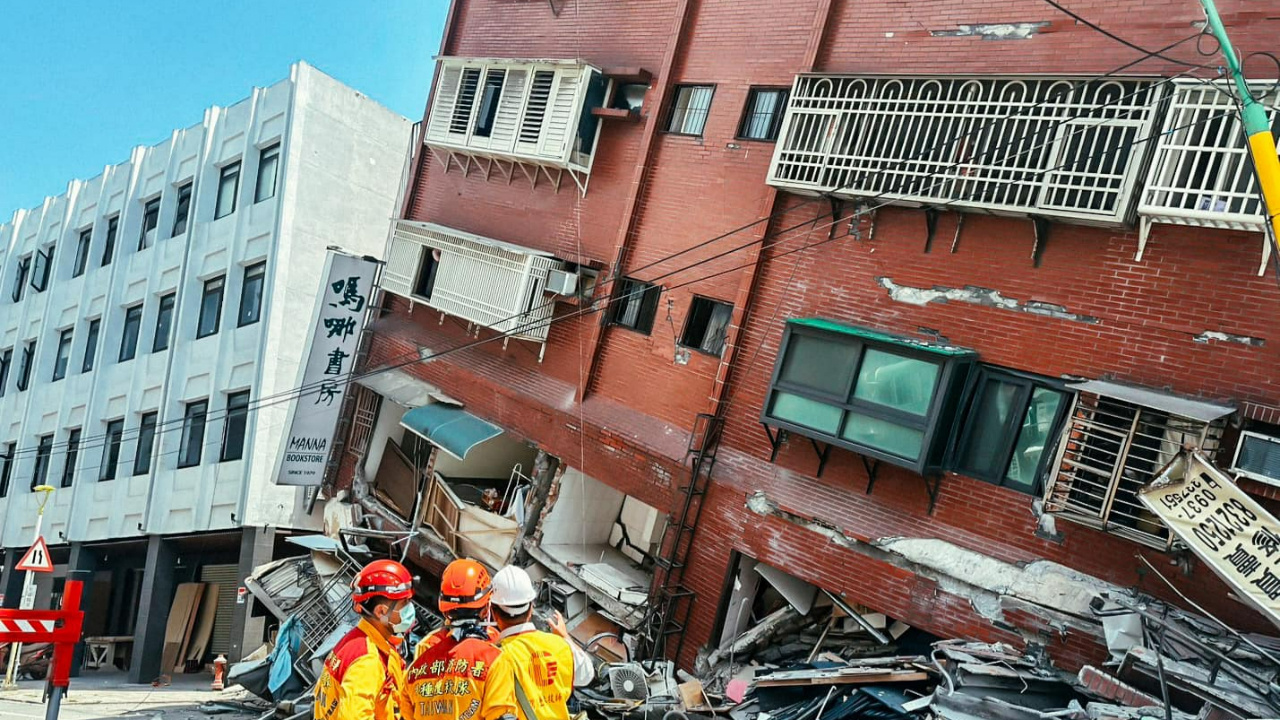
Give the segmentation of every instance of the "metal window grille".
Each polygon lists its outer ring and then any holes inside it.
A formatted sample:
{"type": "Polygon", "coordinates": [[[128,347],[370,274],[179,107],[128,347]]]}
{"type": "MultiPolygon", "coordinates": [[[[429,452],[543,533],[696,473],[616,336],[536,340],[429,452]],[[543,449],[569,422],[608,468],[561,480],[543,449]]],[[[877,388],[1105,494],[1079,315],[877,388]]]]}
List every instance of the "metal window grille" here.
{"type": "Polygon", "coordinates": [[[547,340],[553,308],[544,298],[548,272],[564,267],[561,261],[540,252],[436,225],[402,220],[396,222],[382,282],[383,289],[479,325],[501,332],[514,332],[513,337],[543,343],[547,340]],[[422,251],[441,251],[431,296],[424,298],[413,293],[422,251]]]}
{"type": "Polygon", "coordinates": [[[1045,510],[1067,519],[1161,549],[1169,547],[1170,538],[1167,528],[1140,503],[1137,494],[1188,441],[1209,453],[1216,452],[1225,422],[1206,423],[1115,399],[1082,392],[1076,402],[1069,425],[1058,449],[1057,473],[1046,489],[1045,510]]]}
{"type": "Polygon", "coordinates": [[[348,447],[361,458],[368,453],[374,426],[380,409],[381,395],[360,385],[356,385],[356,398],[348,447]]]}
{"type": "MultiPolygon", "coordinates": [[[[1144,243],[1152,222],[1265,232],[1265,216],[1250,158],[1247,142],[1234,101],[1223,84],[1198,81],[1177,81],[1146,181],[1138,210],[1142,220],[1142,239],[1144,243]]],[[[1272,94],[1268,108],[1268,116],[1274,130],[1280,130],[1280,96],[1272,94]]],[[[1272,84],[1268,82],[1251,86],[1259,94],[1266,92],[1272,84]]]]}
{"type": "Polygon", "coordinates": [[[769,176],[769,183],[787,190],[850,196],[879,196],[909,204],[947,203],[955,207],[1013,214],[1034,214],[1102,224],[1123,224],[1128,219],[1147,146],[1132,144],[1149,134],[1163,86],[1139,79],[908,78],[802,75],[794,83],[769,176]]]}
{"type": "Polygon", "coordinates": [[[702,135],[712,99],[714,88],[710,86],[677,86],[671,115],[667,128],[669,132],[690,135],[702,135]]]}
{"type": "Polygon", "coordinates": [[[438,73],[439,79],[427,122],[426,144],[443,152],[452,152],[485,159],[526,162],[578,172],[589,171],[591,156],[575,147],[575,137],[584,114],[589,112],[587,91],[601,73],[596,68],[574,61],[479,60],[459,58],[443,58],[438,73]]]}

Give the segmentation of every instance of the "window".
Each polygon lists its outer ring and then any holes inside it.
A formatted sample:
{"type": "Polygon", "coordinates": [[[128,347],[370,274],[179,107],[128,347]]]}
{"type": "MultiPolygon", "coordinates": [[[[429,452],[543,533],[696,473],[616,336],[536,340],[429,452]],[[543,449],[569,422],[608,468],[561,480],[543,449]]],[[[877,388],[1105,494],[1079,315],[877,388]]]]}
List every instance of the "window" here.
{"type": "Polygon", "coordinates": [[[119,215],[109,219],[100,266],[105,266],[112,263],[118,229],[119,215]]]}
{"type": "Polygon", "coordinates": [[[436,248],[424,247],[421,253],[421,257],[414,284],[414,295],[427,300],[431,299],[442,255],[442,251],[436,248]]]}
{"type": "Polygon", "coordinates": [[[235,212],[240,178],[240,162],[235,162],[221,168],[216,201],[214,220],[219,219],[235,212]]]}
{"type": "Polygon", "coordinates": [[[205,281],[201,302],[196,335],[197,339],[215,334],[219,331],[221,309],[224,291],[225,275],[205,281]]]}
{"type": "Polygon", "coordinates": [[[161,198],[157,197],[146,202],[144,206],[142,223],[139,237],[138,250],[145,250],[153,245],[156,239],[160,208],[161,198]]]}
{"type": "Polygon", "coordinates": [[[54,437],[53,433],[39,437],[38,441],[33,474],[30,487],[32,491],[46,483],[54,437]]]}
{"type": "Polygon", "coordinates": [[[188,225],[193,186],[192,182],[188,182],[178,188],[178,194],[175,212],[175,217],[171,233],[171,237],[181,235],[186,232],[188,225]]]}
{"type": "Polygon", "coordinates": [[[99,470],[99,481],[109,481],[115,479],[119,460],[124,428],[124,419],[108,421],[102,460],[99,470]]]}
{"type": "Polygon", "coordinates": [[[220,458],[223,462],[242,459],[247,426],[248,407],[250,395],[249,391],[243,391],[228,395],[226,415],[220,458]]]}
{"type": "Polygon", "coordinates": [[[259,322],[261,316],[263,288],[265,276],[265,262],[252,265],[245,268],[238,313],[238,326],[241,327],[259,322]]]}
{"type": "Polygon", "coordinates": [[[79,453],[81,438],[81,428],[74,428],[69,431],[67,442],[66,456],[62,474],[60,486],[64,489],[72,486],[79,453]]]}
{"type": "Polygon", "coordinates": [[[686,135],[701,136],[703,132],[715,86],[705,85],[676,85],[671,112],[666,129],[669,133],[686,135]]]}
{"type": "Polygon", "coordinates": [[[261,150],[259,160],[255,190],[255,203],[261,202],[275,196],[278,179],[278,173],[281,147],[278,143],[261,150]]]}
{"type": "Polygon", "coordinates": [[[72,277],[78,277],[84,274],[87,266],[92,237],[92,227],[81,231],[78,241],[72,271],[72,277]]]}
{"type": "Polygon", "coordinates": [[[11,441],[6,447],[4,453],[0,458],[0,498],[7,497],[11,482],[13,467],[15,463],[16,443],[11,441]]]}
{"type": "Polygon", "coordinates": [[[207,415],[207,401],[203,400],[189,403],[185,407],[178,461],[178,468],[194,467],[200,463],[207,415]]]}
{"type": "Polygon", "coordinates": [[[738,134],[739,139],[773,141],[777,139],[787,102],[788,89],[752,87],[749,92],[738,134]]]}
{"type": "Polygon", "coordinates": [[[1043,472],[1054,451],[1069,404],[1069,396],[1058,383],[983,366],[977,376],[960,431],[953,469],[966,475],[1031,494],[1038,493],[1043,472]]]}
{"type": "Polygon", "coordinates": [[[138,442],[135,452],[133,475],[146,475],[150,470],[156,432],[158,412],[149,412],[142,415],[139,430],[138,442]]]}
{"type": "Polygon", "coordinates": [[[152,352],[161,352],[169,347],[172,330],[172,323],[176,298],[176,293],[170,293],[160,298],[159,307],[154,334],[152,352]]]}
{"type": "Polygon", "coordinates": [[[661,292],[659,286],[628,278],[622,278],[619,284],[618,293],[609,307],[609,322],[646,334],[651,332],[661,292]]]}
{"type": "Polygon", "coordinates": [[[132,360],[136,355],[143,310],[143,305],[139,304],[126,309],[125,319],[119,355],[119,362],[132,360]]]}
{"type": "Polygon", "coordinates": [[[924,473],[940,468],[944,459],[946,434],[975,355],[970,351],[949,347],[930,346],[910,339],[818,319],[802,319],[788,323],[761,422],[924,473]]]}
{"type": "Polygon", "coordinates": [[[34,256],[31,275],[31,286],[37,293],[42,292],[47,289],[53,262],[54,246],[50,246],[43,251],[37,252],[34,256]]]}
{"type": "Polygon", "coordinates": [[[11,297],[15,303],[22,300],[28,280],[31,261],[31,255],[18,259],[17,266],[17,274],[15,278],[15,282],[11,292],[11,297]]]}
{"type": "Polygon", "coordinates": [[[490,137],[497,114],[498,106],[506,74],[506,70],[496,69],[490,69],[487,73],[481,96],[480,105],[473,134],[479,137],[490,137]]]}
{"type": "Polygon", "coordinates": [[[69,328],[60,332],[59,339],[53,372],[52,381],[58,381],[64,378],[68,368],[73,337],[73,329],[69,328]]]}
{"type": "Polygon", "coordinates": [[[87,333],[86,344],[82,366],[82,372],[88,372],[93,369],[96,356],[100,325],[100,319],[94,319],[89,321],[87,333]]]}
{"type": "Polygon", "coordinates": [[[29,386],[30,377],[32,372],[36,347],[35,339],[27,341],[23,348],[20,360],[16,385],[19,391],[25,391],[29,386]]]}
{"type": "Polygon", "coordinates": [[[1044,495],[1046,512],[1161,549],[1168,547],[1169,535],[1165,525],[1145,508],[1137,497],[1140,488],[1154,479],[1159,470],[1189,442],[1211,455],[1217,450],[1230,409],[1108,382],[1091,381],[1069,386],[1080,391],[1058,451],[1059,459],[1044,495]]]}
{"type": "Polygon", "coordinates": [[[3,397],[7,388],[10,371],[12,363],[13,352],[13,348],[8,348],[0,352],[0,397],[3,397]]]}
{"type": "Polygon", "coordinates": [[[692,301],[689,314],[686,319],[680,342],[682,346],[692,348],[711,355],[720,356],[723,350],[728,327],[732,314],[732,305],[707,298],[695,296],[692,301]]]}
{"type": "Polygon", "coordinates": [[[466,133],[474,104],[481,73],[479,68],[468,68],[462,71],[462,80],[457,92],[457,100],[452,112],[450,122],[450,131],[456,133],[466,133]]]}

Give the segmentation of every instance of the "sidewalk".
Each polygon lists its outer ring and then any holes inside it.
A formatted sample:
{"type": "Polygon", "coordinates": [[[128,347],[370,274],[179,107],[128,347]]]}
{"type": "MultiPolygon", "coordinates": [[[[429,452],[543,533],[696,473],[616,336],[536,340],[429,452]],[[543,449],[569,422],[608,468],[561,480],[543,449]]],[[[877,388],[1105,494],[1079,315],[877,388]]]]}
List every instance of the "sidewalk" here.
{"type": "MultiPolygon", "coordinates": [[[[114,718],[179,720],[217,718],[235,719],[258,717],[265,712],[246,709],[243,703],[251,700],[257,706],[263,704],[237,685],[222,691],[210,690],[211,676],[205,673],[173,676],[171,685],[159,687],[127,683],[127,673],[110,671],[86,671],[81,677],[72,679],[68,694],[62,701],[60,720],[91,720],[114,718]],[[210,714],[199,710],[201,705],[216,702],[227,703],[228,710],[218,714],[210,714]]],[[[20,681],[16,690],[0,691],[0,718],[43,718],[45,708],[42,700],[44,681],[20,681]]]]}

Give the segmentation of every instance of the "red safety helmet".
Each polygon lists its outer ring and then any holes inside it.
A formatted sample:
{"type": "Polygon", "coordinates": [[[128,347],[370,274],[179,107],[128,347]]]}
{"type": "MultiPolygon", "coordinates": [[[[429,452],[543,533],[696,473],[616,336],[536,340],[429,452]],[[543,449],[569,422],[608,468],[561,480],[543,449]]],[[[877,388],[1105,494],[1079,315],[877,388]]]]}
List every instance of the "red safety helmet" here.
{"type": "Polygon", "coordinates": [[[459,559],[450,563],[443,572],[439,602],[439,608],[442,613],[449,614],[461,609],[482,609],[488,604],[492,591],[492,586],[490,576],[486,568],[478,562],[470,559],[459,559]]]}
{"type": "Polygon", "coordinates": [[[398,562],[386,559],[373,561],[360,570],[352,584],[354,603],[359,605],[375,597],[384,597],[394,601],[413,597],[413,578],[406,568],[398,562]]]}

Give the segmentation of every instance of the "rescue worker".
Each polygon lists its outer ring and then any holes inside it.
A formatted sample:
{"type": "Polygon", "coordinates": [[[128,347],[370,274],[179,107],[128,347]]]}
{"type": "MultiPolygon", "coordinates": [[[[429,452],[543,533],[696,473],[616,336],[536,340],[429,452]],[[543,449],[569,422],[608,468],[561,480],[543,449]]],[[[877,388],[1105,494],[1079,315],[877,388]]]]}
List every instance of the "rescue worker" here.
{"type": "Polygon", "coordinates": [[[489,572],[479,563],[468,558],[452,561],[444,571],[438,607],[445,619],[445,625],[425,638],[419,645],[417,656],[407,671],[399,705],[403,720],[515,720],[516,710],[512,675],[508,673],[491,674],[501,651],[491,642],[487,626],[492,588],[489,572]]]}
{"type": "MultiPolygon", "coordinates": [[[[534,601],[537,595],[530,577],[524,569],[514,566],[506,566],[493,577],[493,616],[499,629],[500,669],[514,677],[515,691],[519,720],[570,720],[567,702],[574,687],[586,687],[594,680],[595,670],[590,656],[571,639],[564,620],[558,610],[550,622],[552,633],[537,630],[531,621],[534,601]]],[[[495,668],[491,677],[499,672],[495,668]]]]}
{"type": "Polygon", "coordinates": [[[397,707],[405,670],[404,663],[397,649],[415,622],[415,609],[411,601],[413,578],[404,566],[392,560],[377,560],[364,567],[353,582],[353,604],[360,618],[359,624],[340,640],[326,660],[315,690],[314,717],[320,720],[396,720],[399,716],[397,707]]]}

